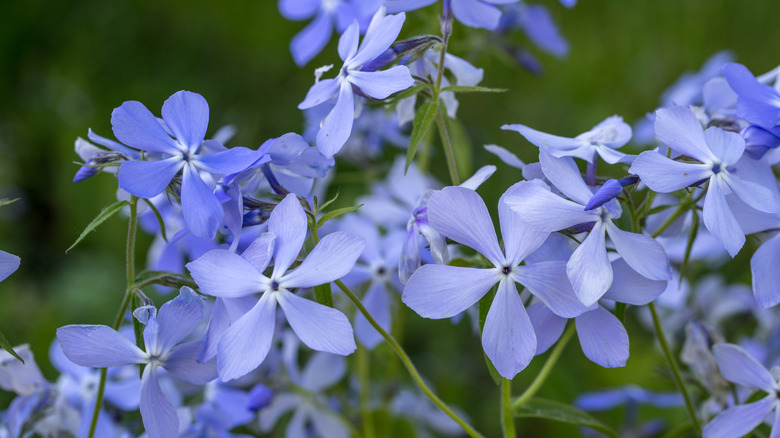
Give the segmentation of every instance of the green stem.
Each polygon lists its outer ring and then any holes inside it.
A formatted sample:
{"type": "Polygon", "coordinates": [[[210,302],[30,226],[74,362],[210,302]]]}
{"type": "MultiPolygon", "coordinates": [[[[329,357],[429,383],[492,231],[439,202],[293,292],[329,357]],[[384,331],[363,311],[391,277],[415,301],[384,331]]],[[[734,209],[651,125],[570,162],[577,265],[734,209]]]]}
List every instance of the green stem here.
{"type": "Polygon", "coordinates": [[[675,376],[675,380],[683,395],[692,423],[700,435],[702,431],[692,400],[684,383],[677,363],[670,349],[662,328],[654,303],[652,301],[649,306],[657,335],[665,356],[675,376]]]}
{"type": "Polygon", "coordinates": [[[514,419],[512,412],[511,395],[511,380],[503,378],[501,385],[501,401],[502,407],[501,416],[501,420],[503,424],[503,438],[516,438],[514,419]]]}
{"type": "Polygon", "coordinates": [[[652,238],[655,238],[659,236],[677,219],[684,213],[688,210],[688,203],[682,202],[673,212],[651,235],[652,238]]]}
{"type": "Polygon", "coordinates": [[[356,355],[357,369],[360,382],[360,408],[362,420],[363,434],[364,438],[375,438],[373,419],[370,406],[369,377],[368,351],[365,347],[359,346],[356,355]]]}
{"type": "MultiPolygon", "coordinates": [[[[121,324],[132,297],[135,275],[135,245],[137,225],[137,208],[138,198],[135,196],[131,196],[130,205],[130,215],[128,223],[128,229],[126,245],[126,290],[117,315],[113,323],[113,327],[116,331],[121,324]]],[[[103,368],[100,372],[100,377],[93,414],[88,437],[94,438],[100,410],[102,405],[107,374],[107,369],[103,368]]]]}
{"type": "Polygon", "coordinates": [[[418,371],[406,353],[393,336],[383,329],[375,319],[370,314],[361,302],[341,280],[334,281],[338,286],[356,306],[360,312],[364,315],[367,320],[386,340],[407,369],[410,375],[415,382],[431,401],[462,427],[467,434],[474,438],[484,437],[461,418],[440,399],[432,391],[423,380],[418,371]]]}
{"type": "Polygon", "coordinates": [[[437,111],[436,120],[437,127],[441,138],[442,144],[445,154],[452,185],[460,185],[460,180],[455,159],[453,150],[446,127],[446,123],[442,114],[441,106],[439,106],[437,111]]]}
{"type": "Polygon", "coordinates": [[[533,397],[543,384],[562,353],[565,347],[575,332],[575,325],[571,324],[556,345],[540,371],[525,392],[515,399],[512,403],[512,410],[517,409],[533,397]]]}

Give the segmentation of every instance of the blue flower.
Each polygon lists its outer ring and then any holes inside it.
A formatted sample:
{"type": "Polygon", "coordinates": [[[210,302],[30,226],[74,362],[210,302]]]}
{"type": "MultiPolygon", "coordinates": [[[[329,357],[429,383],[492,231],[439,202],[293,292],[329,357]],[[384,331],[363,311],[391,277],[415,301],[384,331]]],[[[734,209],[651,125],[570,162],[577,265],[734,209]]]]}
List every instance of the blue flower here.
{"type": "Polygon", "coordinates": [[[771,86],[760,83],[744,65],[736,63],[728,63],[722,67],[721,71],[731,87],[738,95],[737,106],[737,116],[768,129],[775,127],[780,119],[780,92],[771,86]]]}
{"type": "Polygon", "coordinates": [[[337,78],[319,80],[314,84],[297,108],[304,110],[328,102],[336,95],[336,103],[333,109],[325,118],[317,135],[317,146],[324,155],[329,158],[339,151],[350,136],[355,112],[353,86],[363,94],[376,99],[382,99],[412,86],[414,81],[406,66],[395,66],[387,70],[379,71],[362,71],[362,67],[387,50],[397,37],[405,20],[405,13],[385,16],[383,7],[373,17],[362,43],[358,48],[359,26],[356,21],[346,30],[339,40],[338,51],[340,57],[344,62],[337,78]]]}
{"type": "Polygon", "coordinates": [[[216,378],[214,363],[200,364],[196,360],[201,344],[199,340],[181,343],[200,322],[202,318],[204,303],[192,289],[183,286],[178,297],[164,304],[158,314],[153,306],[139,307],[133,314],[146,326],[143,333],[146,351],[142,351],[131,341],[110,327],[102,325],[68,325],[57,330],[57,336],[68,359],[81,366],[102,368],[145,363],[141,380],[140,410],[144,425],[150,438],[164,438],[175,436],[178,431],[178,417],[173,406],[163,393],[158,380],[158,367],[162,367],[169,372],[195,384],[204,384],[216,378]]]}
{"type": "Polygon", "coordinates": [[[18,256],[0,250],[0,281],[2,281],[12,274],[19,268],[21,260],[18,256]]]}
{"type": "Polygon", "coordinates": [[[184,91],[179,91],[166,100],[162,108],[163,124],[173,133],[173,138],[145,106],[138,101],[127,101],[113,111],[111,121],[116,139],[129,146],[147,152],[147,159],[151,156],[159,159],[152,161],[124,161],[119,170],[119,187],[134,195],[143,198],[151,198],[163,192],[177,174],[182,171],[181,201],[185,223],[196,236],[213,239],[224,218],[224,212],[211,187],[203,180],[200,172],[225,175],[238,172],[248,167],[260,157],[256,151],[239,147],[227,150],[218,142],[210,141],[208,147],[219,152],[205,154],[202,149],[209,118],[208,104],[200,94],[184,91]]]}

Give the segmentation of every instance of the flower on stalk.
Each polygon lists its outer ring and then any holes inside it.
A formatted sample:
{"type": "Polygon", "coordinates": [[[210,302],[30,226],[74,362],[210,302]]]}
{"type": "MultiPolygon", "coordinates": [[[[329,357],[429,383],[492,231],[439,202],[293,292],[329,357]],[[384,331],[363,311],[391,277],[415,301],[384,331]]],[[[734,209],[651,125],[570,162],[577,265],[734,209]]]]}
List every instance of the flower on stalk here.
{"type": "Polygon", "coordinates": [[[636,159],[628,171],[637,175],[652,191],[667,193],[709,181],[704,201],[703,220],[707,229],[718,238],[733,258],[745,243],[745,234],[726,201],[726,195],[732,194],[754,209],[768,213],[780,213],[780,194],[775,183],[771,188],[750,180],[752,176],[738,170],[742,167],[738,162],[742,158],[746,141],[738,134],[711,127],[705,131],[691,110],[683,106],[667,109],[659,109],[656,113],[655,129],[657,137],[665,144],[676,152],[700,162],[692,163],[671,160],[655,151],[644,151],[636,159]]]}
{"type": "Polygon", "coordinates": [[[140,393],[140,410],[144,426],[150,438],[165,438],[177,435],[179,421],[174,407],[163,393],[158,378],[158,366],[194,384],[202,385],[214,379],[216,374],[213,362],[202,364],[196,361],[201,341],[182,342],[201,321],[204,307],[203,301],[191,288],[182,287],[179,296],[163,305],[158,313],[153,306],[144,306],[136,309],[133,316],[146,325],[143,335],[147,351],[142,351],[131,341],[110,327],[102,325],[68,325],[57,330],[57,335],[66,357],[78,365],[89,367],[104,368],[135,364],[144,364],[140,393]]]}
{"type": "Polygon", "coordinates": [[[119,141],[130,147],[147,152],[147,158],[154,157],[155,161],[124,161],[120,167],[118,176],[120,188],[140,198],[151,198],[163,192],[177,174],[182,173],[181,201],[185,223],[195,236],[213,239],[224,218],[224,212],[211,187],[203,179],[201,173],[226,175],[238,172],[248,167],[261,157],[256,151],[241,147],[226,149],[218,142],[211,140],[204,142],[209,116],[209,109],[206,100],[199,94],[187,91],[179,91],[166,100],[162,108],[163,123],[173,135],[171,136],[156,117],[141,103],[136,101],[127,101],[113,111],[111,120],[114,133],[119,141]],[[214,153],[203,153],[206,145],[210,149],[219,151],[214,153]]]}
{"type": "Polygon", "coordinates": [[[361,238],[342,232],[336,232],[323,237],[298,267],[288,272],[300,252],[307,234],[307,217],[295,194],[289,194],[273,210],[268,221],[268,232],[257,239],[240,256],[228,250],[220,249],[210,251],[186,266],[204,293],[224,299],[245,298],[252,300],[253,295],[261,293],[260,299],[246,312],[225,329],[217,344],[217,358],[219,374],[224,382],[243,376],[256,368],[263,362],[271,347],[276,321],[277,304],[281,307],[292,329],[305,344],[312,349],[343,355],[351,354],[356,348],[352,329],[345,315],[338,310],[307,300],[294,293],[298,289],[309,288],[337,280],[349,272],[363,249],[365,243],[361,238]],[[272,258],[274,263],[270,277],[263,275],[272,258]]]}
{"type": "Polygon", "coordinates": [[[336,101],[334,108],[325,118],[317,135],[316,143],[322,154],[329,158],[339,151],[349,137],[355,114],[355,95],[353,87],[362,94],[377,99],[383,99],[394,93],[410,87],[415,83],[406,66],[395,66],[387,70],[379,71],[362,71],[363,67],[390,47],[397,37],[405,20],[405,13],[385,16],[385,11],[383,7],[374,14],[362,43],[358,47],[359,35],[359,25],[354,21],[339,39],[338,52],[344,63],[337,78],[317,80],[298,107],[301,111],[330,101],[335,95],[336,101]]]}
{"type": "Polygon", "coordinates": [[[537,343],[533,328],[515,284],[520,283],[561,317],[569,318],[583,313],[588,309],[577,299],[565,274],[565,263],[556,261],[519,265],[523,260],[543,243],[548,234],[531,227],[509,208],[504,199],[513,195],[519,185],[510,187],[499,202],[499,220],[505,248],[499,246],[495,230],[484,202],[475,191],[461,187],[447,187],[430,195],[428,206],[428,220],[433,228],[444,236],[476,250],[488,259],[493,266],[488,268],[474,268],[432,264],[424,265],[417,269],[406,284],[403,294],[403,302],[423,317],[437,319],[455,316],[479,301],[493,286],[498,285],[497,292],[487,315],[482,336],[483,349],[501,376],[510,379],[527,366],[536,353],[537,343]]]}

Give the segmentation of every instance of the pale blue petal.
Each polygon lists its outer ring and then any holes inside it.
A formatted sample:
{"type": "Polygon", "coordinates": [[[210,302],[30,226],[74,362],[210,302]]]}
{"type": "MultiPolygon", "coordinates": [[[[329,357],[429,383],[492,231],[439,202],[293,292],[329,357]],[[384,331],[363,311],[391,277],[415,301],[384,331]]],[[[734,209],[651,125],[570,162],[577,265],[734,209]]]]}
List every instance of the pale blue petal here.
{"type": "Polygon", "coordinates": [[[149,438],[168,438],[176,436],[178,432],[179,419],[174,408],[170,402],[165,396],[159,384],[157,372],[157,367],[153,365],[147,365],[144,370],[142,380],[140,399],[140,412],[142,417],[143,423],[149,438]]]}
{"type": "MultiPolygon", "coordinates": [[[[440,264],[447,264],[449,261],[449,255],[445,238],[438,232],[430,226],[430,224],[423,223],[418,225],[420,234],[422,234],[428,242],[428,248],[435,263],[440,264]]],[[[417,266],[419,267],[419,262],[417,266]]]]}
{"type": "Polygon", "coordinates": [[[758,183],[730,174],[724,174],[723,177],[727,185],[736,196],[751,207],[757,210],[767,213],[780,213],[780,197],[778,197],[776,190],[774,191],[758,183]]]}
{"type": "Polygon", "coordinates": [[[230,251],[222,249],[216,249],[208,252],[194,261],[185,265],[202,292],[216,297],[231,298],[246,296],[263,291],[265,284],[262,275],[253,265],[243,258],[230,251]]]}
{"type": "Polygon", "coordinates": [[[486,257],[497,266],[501,264],[505,257],[499,247],[494,227],[486,206],[483,200],[475,191],[460,187],[447,187],[431,194],[428,204],[428,219],[430,224],[443,235],[457,242],[475,249],[486,257]]]}
{"type": "Polygon", "coordinates": [[[734,344],[718,343],[713,346],[713,352],[721,374],[726,380],[740,385],[763,390],[770,393],[774,393],[779,387],[768,370],[754,358],[742,347],[734,344]]]}
{"type": "Polygon", "coordinates": [[[593,362],[607,368],[624,367],[629,356],[629,340],[627,332],[618,318],[602,307],[598,306],[597,308],[581,315],[575,319],[578,336],[584,354],[593,362]]]}
{"type": "Polygon", "coordinates": [[[774,409],[778,401],[773,394],[756,402],[743,405],[736,406],[722,412],[705,426],[703,432],[703,438],[738,438],[746,435],[761,424],[766,416],[774,409]]]}
{"type": "Polygon", "coordinates": [[[622,258],[612,262],[613,278],[611,286],[603,296],[603,298],[615,301],[638,306],[645,305],[654,300],[664,292],[668,285],[668,281],[664,280],[651,280],[640,274],[633,269],[622,258]]]}
{"type": "Polygon", "coordinates": [[[780,96],[776,90],[769,86],[760,83],[745,66],[735,63],[727,63],[721,70],[729,85],[738,95],[737,108],[737,115],[742,118],[768,129],[774,127],[780,118],[780,96]]]}
{"type": "Polygon", "coordinates": [[[359,35],[359,25],[356,20],[344,31],[339,40],[338,45],[338,54],[342,61],[347,61],[354,56],[358,49],[359,35]]]}
{"type": "Polygon", "coordinates": [[[305,345],[312,349],[342,355],[348,355],[355,351],[356,347],[352,327],[344,314],[333,308],[305,299],[286,291],[279,291],[278,300],[292,329],[305,345]]]}
{"type": "Polygon", "coordinates": [[[203,339],[203,344],[198,359],[199,362],[207,362],[216,356],[219,343],[224,333],[230,325],[252,309],[257,304],[257,300],[253,295],[240,298],[217,298],[213,307],[208,327],[203,339]]]}
{"type": "Polygon", "coordinates": [[[500,375],[507,379],[511,379],[528,365],[536,352],[536,338],[532,324],[524,307],[522,300],[515,287],[514,282],[508,279],[504,279],[500,282],[494,299],[486,318],[482,335],[482,343],[484,351],[493,364],[500,375]]]}
{"type": "Polygon", "coordinates": [[[343,356],[320,352],[317,352],[311,357],[302,373],[300,384],[304,389],[314,392],[320,392],[338,383],[345,375],[347,370],[346,361],[343,356]]]}
{"type": "Polygon", "coordinates": [[[322,3],[322,0],[279,0],[278,7],[281,15],[287,19],[297,21],[304,20],[314,15],[319,9],[322,3]]]}
{"type": "Polygon", "coordinates": [[[398,36],[405,20],[405,14],[401,13],[392,15],[382,16],[383,12],[380,10],[373,16],[359,49],[353,59],[348,60],[349,68],[356,68],[367,63],[380,55],[391,46],[398,36]]]}
{"type": "Polygon", "coordinates": [[[200,322],[203,316],[204,304],[202,299],[190,288],[185,286],[181,288],[180,295],[174,299],[162,305],[157,315],[157,319],[160,329],[159,340],[161,352],[167,352],[175,345],[181,342],[200,322]]]}
{"type": "Polygon", "coordinates": [[[311,87],[303,101],[298,105],[298,109],[305,110],[317,106],[330,100],[339,92],[340,83],[338,79],[334,78],[332,79],[324,79],[317,82],[311,87]]]}
{"type": "Polygon", "coordinates": [[[135,101],[126,101],[112,112],[111,121],[114,134],[119,141],[134,148],[150,152],[175,153],[179,151],[177,144],[165,131],[158,120],[142,103],[135,101]]]}
{"type": "Polygon", "coordinates": [[[214,194],[213,190],[203,181],[194,166],[192,164],[184,166],[181,190],[181,200],[183,217],[187,227],[195,236],[208,239],[214,238],[218,229],[223,225],[224,217],[224,210],[214,194]]]}
{"type": "Polygon", "coordinates": [[[478,269],[429,264],[421,266],[410,278],[403,291],[402,301],[413,310],[425,318],[439,319],[452,317],[469,308],[487,293],[490,288],[501,279],[494,269],[478,269]]]}
{"type": "Polygon", "coordinates": [[[264,155],[263,153],[243,147],[235,147],[230,149],[212,154],[200,155],[194,158],[193,161],[197,167],[211,173],[221,175],[227,175],[240,172],[248,168],[264,155]]]}
{"type": "Polygon", "coordinates": [[[280,286],[287,288],[304,288],[316,286],[334,281],[349,273],[363,250],[365,243],[363,239],[357,236],[341,232],[334,232],[322,238],[297,268],[279,279],[280,286]]]}
{"type": "Polygon", "coordinates": [[[270,405],[260,410],[259,417],[259,424],[262,431],[266,432],[270,432],[281,416],[292,410],[301,403],[301,396],[290,393],[282,393],[278,394],[275,394],[270,405]]]}
{"type": "Polygon", "coordinates": [[[21,260],[19,257],[4,251],[0,251],[0,281],[2,281],[12,274],[19,268],[21,260]]]}
{"type": "Polygon", "coordinates": [[[653,191],[667,193],[675,191],[707,179],[712,175],[711,166],[704,164],[692,164],[679,162],[669,159],[655,151],[645,151],[638,156],[630,167],[629,172],[638,175],[642,181],[653,191]]]}
{"type": "Polygon", "coordinates": [[[290,49],[294,61],[299,67],[304,65],[320,53],[331,38],[333,29],[331,18],[327,13],[320,12],[309,25],[293,37],[290,43],[290,49]]]}
{"type": "Polygon", "coordinates": [[[444,65],[452,74],[456,80],[456,85],[461,86],[477,86],[482,81],[484,74],[484,70],[481,68],[477,68],[465,60],[446,52],[445,57],[444,65]]]}
{"type": "Polygon", "coordinates": [[[538,131],[527,126],[519,124],[514,124],[510,125],[503,125],[500,129],[507,130],[512,130],[517,132],[524,136],[528,141],[541,149],[547,148],[559,150],[568,150],[575,149],[583,145],[582,141],[573,138],[563,137],[538,131]]]}
{"type": "Polygon", "coordinates": [[[565,318],[571,318],[579,315],[589,310],[577,297],[569,280],[566,275],[566,262],[560,261],[546,261],[517,267],[513,278],[528,289],[531,293],[542,301],[552,311],[559,316],[565,318]]]}
{"type": "Polygon", "coordinates": [[[752,286],[756,300],[762,308],[766,308],[774,306],[780,303],[780,288],[777,287],[780,282],[780,269],[778,269],[778,260],[780,260],[780,235],[776,235],[775,237],[763,243],[756,251],[751,259],[752,286]]]}
{"type": "Polygon", "coordinates": [[[314,409],[315,410],[310,411],[310,418],[313,426],[322,437],[335,438],[349,438],[351,435],[349,431],[346,427],[343,422],[334,412],[330,411],[314,409]]]}
{"type": "Polygon", "coordinates": [[[320,151],[325,157],[330,158],[339,151],[350,136],[354,120],[355,102],[351,84],[346,80],[341,82],[338,97],[335,105],[333,109],[323,121],[320,129],[317,134],[316,141],[317,146],[320,151]]]}
{"type": "Polygon", "coordinates": [[[684,155],[706,163],[711,163],[719,160],[710,150],[705,139],[701,123],[688,107],[673,107],[671,108],[661,108],[656,111],[655,128],[656,135],[661,142],[678,152],[684,155]]]}
{"type": "Polygon", "coordinates": [[[138,348],[134,343],[111,328],[103,325],[68,325],[57,329],[57,337],[67,358],[79,366],[102,368],[133,364],[146,363],[145,353],[138,348]]]}
{"type": "Polygon", "coordinates": [[[490,165],[486,165],[477,170],[472,176],[465,181],[458,186],[473,190],[477,190],[497,169],[496,166],[490,165]]]}
{"type": "Polygon", "coordinates": [[[136,196],[143,198],[151,198],[163,192],[185,163],[180,156],[157,161],[124,161],[121,165],[118,174],[119,187],[136,196]]]}
{"type": "Polygon", "coordinates": [[[217,378],[217,369],[215,360],[211,360],[203,363],[197,361],[202,342],[198,340],[177,345],[173,348],[161,365],[168,371],[196,385],[203,385],[217,378]]]}
{"type": "Polygon", "coordinates": [[[272,258],[275,244],[275,237],[271,232],[266,232],[256,239],[242,252],[241,257],[250,262],[255,269],[260,273],[264,272],[268,266],[272,258]]]}
{"type": "Polygon", "coordinates": [[[511,264],[520,262],[542,245],[550,233],[533,227],[522,219],[522,216],[512,209],[510,205],[505,202],[506,200],[516,196],[523,191],[522,182],[513,185],[503,194],[499,200],[498,205],[499,221],[504,245],[504,250],[507,259],[511,264]]]}
{"type": "Polygon", "coordinates": [[[414,10],[420,8],[430,5],[436,2],[438,0],[384,0],[384,4],[387,10],[388,14],[394,13],[414,10]]]}
{"type": "Polygon", "coordinates": [[[390,69],[370,72],[356,71],[351,71],[347,77],[348,81],[356,86],[368,96],[378,99],[384,99],[392,94],[406,89],[414,85],[414,80],[406,66],[395,66],[390,69]]]}
{"type": "Polygon", "coordinates": [[[498,8],[476,0],[456,0],[451,2],[452,11],[454,16],[462,23],[468,26],[478,28],[484,28],[489,30],[493,30],[497,28],[500,20],[501,12],[498,8]]]}
{"type": "Polygon", "coordinates": [[[272,211],[268,220],[268,231],[275,236],[274,251],[274,265],[272,277],[277,278],[284,274],[297,258],[300,252],[307,234],[307,217],[298,199],[295,194],[288,194],[272,211]]]}
{"type": "Polygon", "coordinates": [[[647,278],[653,280],[668,280],[672,277],[668,258],[663,248],[657,241],[650,237],[640,234],[628,232],[621,230],[610,221],[606,225],[607,232],[614,246],[617,251],[628,265],[636,271],[647,278]]]}
{"type": "Polygon", "coordinates": [[[598,217],[597,213],[585,211],[584,206],[565,199],[551,192],[549,187],[542,180],[533,180],[529,181],[522,181],[516,185],[511,196],[507,196],[504,202],[508,204],[520,217],[522,221],[540,230],[549,232],[562,230],[580,224],[597,221],[598,217]]]}
{"type": "Polygon", "coordinates": [[[572,158],[568,157],[554,157],[544,149],[540,149],[539,160],[542,170],[550,183],[570,199],[584,206],[588,203],[593,194],[590,188],[586,185],[576,164],[572,158]]]}
{"type": "Polygon", "coordinates": [[[612,284],[613,276],[612,269],[607,254],[605,243],[605,230],[602,223],[598,222],[580,245],[574,252],[567,264],[567,275],[580,301],[587,306],[591,306],[599,300],[612,284]]]}
{"type": "Polygon", "coordinates": [[[559,339],[563,332],[566,325],[567,319],[555,315],[543,302],[536,302],[527,309],[528,316],[533,326],[537,340],[536,356],[542,354],[548,350],[559,339]]]}
{"type": "Polygon", "coordinates": [[[715,127],[710,127],[705,130],[704,135],[707,145],[712,152],[714,156],[718,158],[722,165],[728,166],[736,163],[742,156],[745,149],[745,141],[741,135],[737,133],[728,131],[715,127]]]}
{"type": "MultiPolygon", "coordinates": [[[[390,307],[387,290],[382,282],[373,282],[362,300],[363,304],[370,314],[385,331],[390,332],[391,326],[391,320],[390,307]]],[[[359,311],[355,317],[355,332],[358,339],[362,345],[369,349],[373,349],[377,345],[384,339],[359,311]]]]}
{"type": "Polygon", "coordinates": [[[263,361],[270,350],[276,321],[276,302],[275,293],[264,293],[256,305],[248,312],[232,324],[225,332],[219,341],[217,357],[218,371],[220,378],[226,382],[243,376],[258,367],[263,361]]]}
{"type": "Polygon", "coordinates": [[[416,224],[414,224],[409,230],[405,239],[399,262],[399,277],[402,283],[406,284],[411,276],[421,265],[419,234],[416,224]]]}
{"type": "Polygon", "coordinates": [[[162,109],[162,116],[165,122],[179,142],[188,147],[190,153],[194,153],[204,140],[208,124],[209,116],[209,108],[205,99],[199,94],[187,91],[179,91],[170,96],[164,103],[162,109]]]}
{"type": "Polygon", "coordinates": [[[485,145],[484,148],[489,152],[497,156],[503,163],[507,165],[518,169],[522,169],[525,167],[525,163],[516,156],[516,155],[504,148],[496,145],[485,145]]]}
{"type": "Polygon", "coordinates": [[[704,202],[703,213],[703,221],[706,227],[724,246],[732,258],[740,251],[745,242],[745,237],[743,232],[731,211],[726,203],[722,179],[716,176],[710,179],[710,181],[704,202]]]}

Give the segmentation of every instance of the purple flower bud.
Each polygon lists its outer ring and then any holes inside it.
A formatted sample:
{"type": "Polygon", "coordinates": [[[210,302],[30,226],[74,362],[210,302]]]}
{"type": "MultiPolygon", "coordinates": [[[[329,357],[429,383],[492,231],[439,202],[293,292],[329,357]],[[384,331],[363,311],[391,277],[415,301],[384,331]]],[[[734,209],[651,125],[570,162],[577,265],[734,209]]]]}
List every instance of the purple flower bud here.
{"type": "Polygon", "coordinates": [[[272,390],[264,385],[258,384],[250,391],[249,396],[248,404],[247,408],[250,410],[255,412],[262,409],[270,404],[273,398],[274,394],[272,390]]]}

